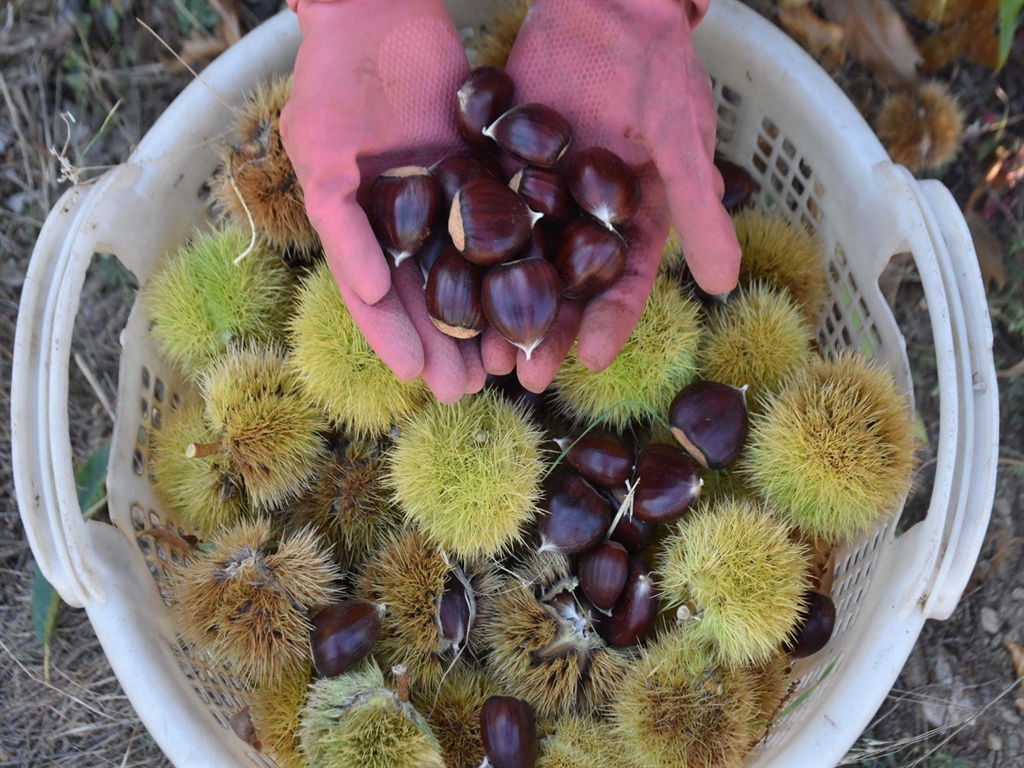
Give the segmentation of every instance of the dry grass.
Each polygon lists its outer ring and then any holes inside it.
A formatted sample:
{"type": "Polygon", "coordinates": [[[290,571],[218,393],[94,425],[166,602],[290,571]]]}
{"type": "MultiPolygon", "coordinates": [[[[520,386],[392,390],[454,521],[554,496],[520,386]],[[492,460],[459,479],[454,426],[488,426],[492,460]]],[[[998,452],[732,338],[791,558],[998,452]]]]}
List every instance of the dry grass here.
{"type": "MultiPolygon", "coordinates": [[[[190,76],[170,73],[159,58],[160,46],[132,20],[142,17],[177,50],[182,42],[178,7],[204,5],[188,0],[173,4],[138,0],[110,31],[103,16],[115,3],[98,2],[95,13],[58,0],[16,0],[0,9],[0,376],[0,412],[9,413],[11,364],[17,308],[31,249],[44,219],[66,184],[59,181],[60,165],[47,149],[64,145],[66,130],[59,113],[70,110],[75,119],[66,156],[73,165],[98,169],[84,172],[86,178],[125,157],[190,76]],[[84,152],[117,101],[121,104],[101,136],[84,152]]],[[[63,610],[56,625],[49,683],[43,681],[43,653],[33,635],[30,614],[32,560],[13,499],[9,420],[0,419],[0,766],[168,766],[125,698],[82,611],[63,610]]],[[[949,622],[928,623],[899,685],[879,713],[869,736],[892,743],[933,729],[922,717],[922,701],[957,702],[952,721],[994,699],[1012,678],[1012,667],[998,636],[987,637],[977,624],[980,606],[998,606],[1005,621],[999,634],[1023,640],[1024,602],[1010,599],[1014,587],[1024,587],[1024,551],[1019,511],[1024,503],[1024,481],[1007,466],[1000,479],[993,526],[1005,526],[982,554],[981,567],[1000,562],[972,587],[949,622]],[[955,661],[953,685],[963,680],[971,702],[953,696],[935,661],[943,652],[955,661]],[[1009,556],[997,558],[999,542],[1011,541],[1009,556]],[[924,671],[912,673],[915,657],[924,671]]],[[[86,283],[73,346],[109,400],[115,400],[119,348],[117,338],[130,306],[130,292],[109,261],[99,261],[86,283]]],[[[1008,696],[945,744],[928,765],[1021,765],[1020,712],[1008,696]],[[999,753],[985,744],[989,734],[1002,740],[999,753]]],[[[956,64],[949,75],[971,121],[989,112],[1014,119],[1024,111],[1018,54],[1016,74],[1009,66],[998,78],[998,93],[989,70],[956,64]]],[[[899,298],[900,320],[919,376],[917,404],[933,438],[938,405],[925,364],[931,345],[914,328],[927,328],[927,313],[920,310],[920,292],[911,269],[899,298]]],[[[71,441],[76,461],[82,461],[111,431],[112,423],[84,375],[72,365],[70,388],[71,441]]],[[[978,146],[994,135],[988,131],[968,138],[968,146],[942,177],[962,202],[985,169],[976,161],[978,146]]],[[[1004,446],[1020,446],[1021,432],[1019,380],[1004,380],[1004,446]]],[[[878,106],[883,93],[851,62],[840,79],[858,104],[878,106]]],[[[1006,322],[996,317],[996,347],[1005,368],[1021,358],[1020,336],[1008,332],[1006,322]]],[[[929,736],[922,751],[862,763],[880,768],[910,763],[946,739],[947,734],[929,736]]],[[[1004,245],[1019,233],[1024,210],[1014,205],[1015,227],[996,220],[1004,245]]],[[[771,0],[745,0],[769,16],[775,11],[771,0]]],[[[1013,121],[1006,134],[1021,137],[1024,123],[1013,121]]],[[[1017,266],[1020,270],[1021,251],[1008,249],[1017,266]]]]}

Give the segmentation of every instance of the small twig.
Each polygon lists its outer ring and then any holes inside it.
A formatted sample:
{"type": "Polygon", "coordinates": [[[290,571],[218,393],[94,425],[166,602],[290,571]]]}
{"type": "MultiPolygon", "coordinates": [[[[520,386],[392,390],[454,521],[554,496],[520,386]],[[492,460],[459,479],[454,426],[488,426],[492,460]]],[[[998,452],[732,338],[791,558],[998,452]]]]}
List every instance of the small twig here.
{"type": "Polygon", "coordinates": [[[410,699],[410,674],[408,668],[405,664],[398,664],[391,669],[396,681],[398,698],[404,703],[408,703],[410,699]]]}
{"type": "Polygon", "coordinates": [[[605,537],[606,541],[610,539],[621,519],[627,511],[632,519],[634,497],[640,481],[640,477],[636,481],[631,484],[629,480],[626,481],[627,492],[621,503],[605,537]]]}
{"type": "Polygon", "coordinates": [[[86,379],[100,403],[112,421],[116,420],[115,410],[97,378],[79,352],[75,351],[73,355],[76,364],[86,379]]]}
{"type": "Polygon", "coordinates": [[[16,108],[5,78],[4,78],[2,69],[0,69],[0,89],[11,118],[11,122],[18,140],[19,150],[22,156],[23,163],[26,176],[26,183],[32,184],[32,174],[27,147],[30,146],[21,129],[20,122],[18,118],[19,113],[16,108]]]}
{"type": "Polygon", "coordinates": [[[145,22],[137,18],[136,21],[158,40],[196,79],[200,82],[229,110],[233,110],[232,106],[211,87],[169,44],[155,31],[145,22]]]}

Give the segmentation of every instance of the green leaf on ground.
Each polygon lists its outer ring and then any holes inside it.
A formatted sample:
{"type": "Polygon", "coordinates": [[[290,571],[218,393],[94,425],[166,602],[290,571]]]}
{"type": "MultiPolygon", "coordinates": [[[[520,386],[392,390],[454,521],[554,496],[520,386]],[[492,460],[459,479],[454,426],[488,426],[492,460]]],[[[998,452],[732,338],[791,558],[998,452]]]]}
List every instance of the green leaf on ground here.
{"type": "Polygon", "coordinates": [[[1015,34],[1020,21],[1021,13],[1024,8],[1024,0],[999,0],[999,22],[1000,26],[999,39],[999,69],[1005,64],[1008,58],[1015,34]]]}
{"type": "MultiPolygon", "coordinates": [[[[52,634],[61,601],[56,591],[41,572],[38,563],[34,563],[32,591],[32,615],[34,631],[39,642],[44,647],[46,676],[48,677],[48,660],[52,634]]],[[[85,462],[75,473],[75,479],[79,505],[84,513],[98,508],[105,498],[105,481],[110,448],[109,442],[105,442],[91,454],[85,462]]]]}

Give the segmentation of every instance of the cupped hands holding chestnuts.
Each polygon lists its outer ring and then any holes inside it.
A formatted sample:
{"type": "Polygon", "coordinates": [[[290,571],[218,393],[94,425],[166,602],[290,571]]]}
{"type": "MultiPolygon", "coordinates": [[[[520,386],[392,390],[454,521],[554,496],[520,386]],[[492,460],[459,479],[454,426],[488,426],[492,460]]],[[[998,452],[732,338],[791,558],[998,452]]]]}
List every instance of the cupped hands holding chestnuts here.
{"type": "Polygon", "coordinates": [[[740,250],[721,201],[722,177],[713,164],[715,117],[709,81],[693,49],[690,31],[706,10],[707,0],[660,0],[616,6],[592,0],[564,3],[536,0],[513,48],[506,71],[477,70],[470,81],[482,96],[458,90],[470,74],[457,34],[441,0],[350,0],[342,4],[296,0],[304,38],[296,65],[292,98],[282,114],[283,137],[327,257],[352,315],[372,347],[402,380],[422,376],[440,400],[449,402],[482,387],[485,373],[506,374],[516,367],[523,386],[536,392],[546,389],[578,336],[580,361],[597,370],[609,365],[631,333],[650,292],[670,223],[675,223],[695,280],[710,293],[722,293],[735,286],[740,250]],[[470,266],[457,262],[435,224],[444,221],[456,250],[470,266]],[[465,287],[480,283],[480,302],[464,299],[465,287]],[[497,147],[504,151],[507,177],[493,163],[497,147]],[[356,77],[368,60],[377,66],[374,78],[356,77]],[[337,46],[332,36],[343,27],[352,45],[337,46]],[[451,159],[460,135],[470,147],[451,159]],[[439,272],[425,292],[421,268],[428,274],[439,272]]]}

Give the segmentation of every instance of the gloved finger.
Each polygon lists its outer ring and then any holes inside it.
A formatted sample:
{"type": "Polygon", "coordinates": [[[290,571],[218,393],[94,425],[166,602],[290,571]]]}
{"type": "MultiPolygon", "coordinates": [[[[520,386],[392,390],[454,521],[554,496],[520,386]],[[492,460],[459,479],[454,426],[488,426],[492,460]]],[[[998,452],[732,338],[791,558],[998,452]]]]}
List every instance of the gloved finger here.
{"type": "Polygon", "coordinates": [[[295,169],[296,175],[303,188],[306,207],[311,223],[320,236],[328,263],[337,280],[346,284],[365,304],[374,304],[386,294],[391,286],[389,266],[372,230],[368,218],[356,199],[361,177],[354,150],[343,151],[334,134],[339,128],[330,121],[302,119],[303,111],[312,109],[309,94],[296,88],[281,114],[280,123],[282,141],[295,169]],[[322,149],[336,146],[337,151],[329,153],[322,149]]]}
{"type": "Polygon", "coordinates": [[[700,109],[685,100],[677,100],[671,114],[652,121],[647,133],[652,149],[652,156],[666,188],[668,203],[688,265],[697,283],[708,293],[721,294],[733,289],[737,283],[740,259],[740,249],[731,219],[720,201],[724,185],[720,172],[714,165],[712,153],[700,150],[707,129],[701,127],[700,109]]]}
{"type": "Polygon", "coordinates": [[[518,351],[516,370],[520,382],[525,389],[535,393],[541,393],[550,385],[565,359],[579,331],[583,307],[577,301],[562,301],[555,323],[541,343],[533,352],[529,361],[522,350],[518,351]]]}
{"type": "Polygon", "coordinates": [[[420,375],[424,367],[424,351],[421,339],[409,316],[401,299],[394,288],[375,304],[367,304],[345,283],[339,281],[339,289],[353,320],[362,332],[368,344],[401,381],[411,381],[420,375]]]}
{"type": "MultiPolygon", "coordinates": [[[[331,196],[335,202],[319,203],[307,202],[311,221],[320,236],[328,264],[337,278],[349,285],[364,302],[370,304],[376,303],[390,289],[391,279],[389,265],[375,236],[365,213],[355,200],[354,187],[346,196],[331,196]]],[[[325,190],[318,190],[317,195],[325,195],[325,190]]]]}
{"type": "Polygon", "coordinates": [[[486,382],[487,375],[482,362],[479,337],[459,341],[458,345],[461,351],[466,372],[465,379],[465,394],[474,394],[481,391],[486,382]]]}
{"type": "Polygon", "coordinates": [[[648,165],[637,171],[640,178],[643,198],[641,209],[623,231],[628,247],[626,268],[622,276],[605,291],[592,298],[583,311],[577,353],[584,366],[593,370],[602,370],[610,365],[628,339],[645,306],[659,267],[669,226],[665,187],[653,166],[648,165]]]}
{"type": "Polygon", "coordinates": [[[481,335],[481,347],[482,361],[486,372],[498,376],[510,374],[516,364],[518,349],[504,339],[493,327],[487,326],[481,335]]]}
{"type": "Polygon", "coordinates": [[[422,274],[418,265],[409,260],[393,271],[392,279],[410,320],[422,342],[424,363],[421,376],[441,403],[452,403],[458,401],[465,392],[465,379],[466,373],[463,358],[455,339],[439,332],[431,321],[427,312],[422,284],[422,274]]]}

